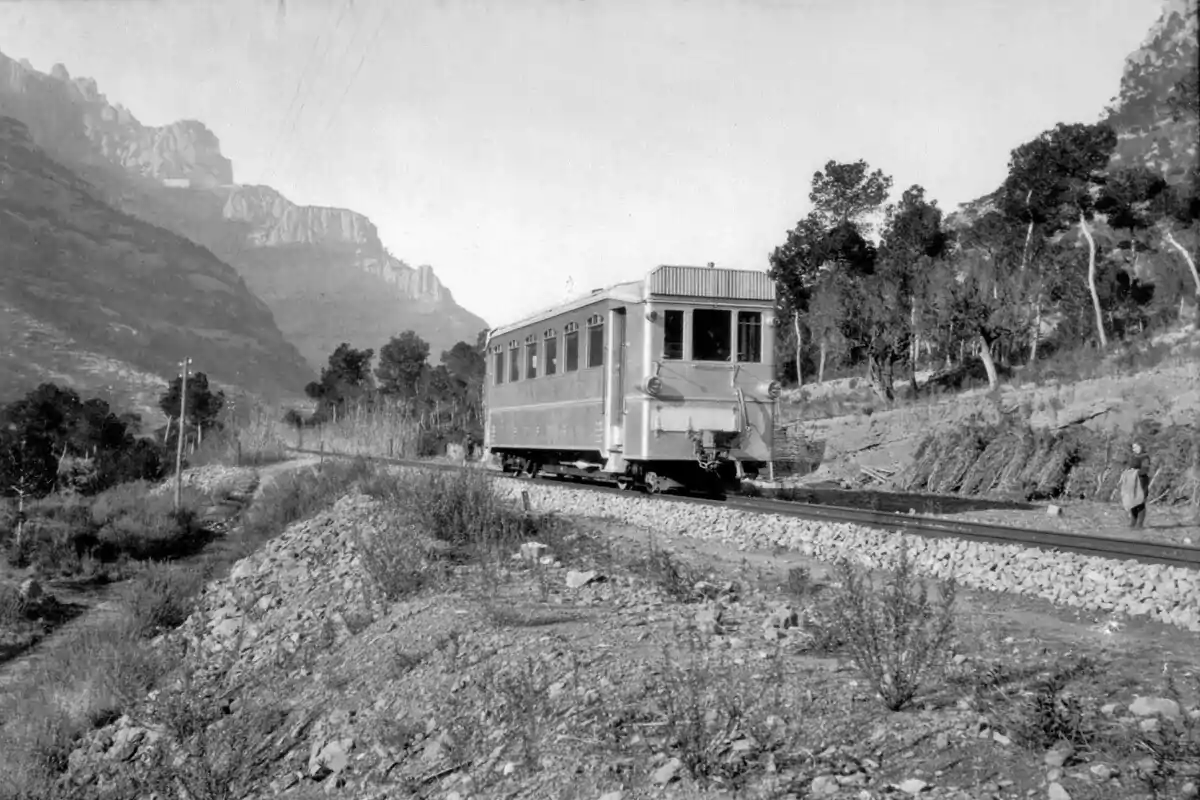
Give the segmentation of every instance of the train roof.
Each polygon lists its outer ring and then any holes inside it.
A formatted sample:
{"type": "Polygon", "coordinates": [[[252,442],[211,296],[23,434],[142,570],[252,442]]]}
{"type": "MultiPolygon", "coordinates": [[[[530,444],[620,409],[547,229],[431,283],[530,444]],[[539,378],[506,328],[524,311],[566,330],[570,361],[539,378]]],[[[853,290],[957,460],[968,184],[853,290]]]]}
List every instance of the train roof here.
{"type": "Polygon", "coordinates": [[[739,270],[723,268],[669,265],[661,265],[654,268],[642,279],[610,285],[540,311],[512,323],[494,328],[489,332],[488,340],[559,315],[608,300],[629,303],[641,303],[653,297],[774,301],[776,296],[774,283],[765,271],[739,270]]]}

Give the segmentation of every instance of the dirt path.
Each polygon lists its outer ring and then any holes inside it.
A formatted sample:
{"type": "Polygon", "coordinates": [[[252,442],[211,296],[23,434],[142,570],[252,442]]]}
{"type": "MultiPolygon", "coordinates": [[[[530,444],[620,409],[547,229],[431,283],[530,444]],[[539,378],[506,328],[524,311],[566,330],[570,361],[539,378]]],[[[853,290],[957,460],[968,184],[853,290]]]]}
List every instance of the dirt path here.
{"type": "MultiPolygon", "coordinates": [[[[0,691],[17,684],[34,672],[43,661],[61,647],[71,647],[90,633],[98,633],[117,621],[122,611],[130,582],[126,580],[109,584],[80,586],[60,581],[46,581],[46,590],[60,602],[74,607],[74,615],[35,643],[5,663],[0,663],[0,691]]],[[[240,515],[260,499],[265,489],[276,481],[281,474],[316,464],[319,459],[315,457],[304,457],[258,468],[254,487],[246,503],[238,507],[233,514],[240,515]]],[[[206,555],[207,548],[176,563],[183,565],[200,562],[206,555]]],[[[236,538],[238,528],[232,527],[224,536],[236,538]]]]}

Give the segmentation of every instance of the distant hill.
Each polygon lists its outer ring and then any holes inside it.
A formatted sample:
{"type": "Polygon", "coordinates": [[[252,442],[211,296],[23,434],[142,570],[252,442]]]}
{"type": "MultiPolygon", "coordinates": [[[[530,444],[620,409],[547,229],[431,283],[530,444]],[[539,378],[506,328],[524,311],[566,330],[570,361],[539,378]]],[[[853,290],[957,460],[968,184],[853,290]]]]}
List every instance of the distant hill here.
{"type": "Polygon", "coordinates": [[[0,115],[0,325],[0,400],[7,400],[46,380],[64,383],[144,411],[156,404],[155,397],[185,355],[219,382],[271,398],[293,392],[313,377],[313,371],[277,328],[269,308],[251,293],[237,273],[207,250],[184,237],[114,209],[103,200],[96,188],[34,143],[24,122],[0,115]]]}
{"type": "Polygon", "coordinates": [[[110,104],[91,78],[72,78],[65,67],[56,64],[47,75],[0,53],[0,112],[26,122],[35,141],[73,167],[120,209],[195,241],[235,268],[272,311],[283,334],[296,345],[312,367],[320,367],[339,342],[378,349],[390,337],[410,327],[431,343],[434,355],[460,341],[474,342],[485,321],[459,306],[429,266],[412,267],[385,249],[371,220],[352,210],[295,205],[270,187],[236,185],[231,162],[220,153],[219,139],[200,122],[187,120],[160,127],[145,126],[126,108],[110,104]]]}

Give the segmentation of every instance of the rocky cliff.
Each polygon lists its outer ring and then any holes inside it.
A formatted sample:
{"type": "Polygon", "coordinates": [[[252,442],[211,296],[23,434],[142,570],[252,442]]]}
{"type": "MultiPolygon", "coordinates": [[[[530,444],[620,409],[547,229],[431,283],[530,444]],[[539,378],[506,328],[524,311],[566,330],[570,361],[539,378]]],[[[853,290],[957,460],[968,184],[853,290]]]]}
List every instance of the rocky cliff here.
{"type": "Polygon", "coordinates": [[[237,186],[229,194],[222,212],[225,219],[249,226],[248,238],[259,247],[306,245],[353,249],[353,261],[358,268],[385,281],[406,297],[431,303],[454,302],[451,293],[441,283],[430,266],[424,265],[414,268],[392,255],[383,245],[374,224],[364,215],[346,209],[295,205],[270,186],[237,186]]]}
{"type": "Polygon", "coordinates": [[[145,410],[186,355],[217,381],[276,398],[297,392],[314,374],[293,345],[285,341],[268,308],[232,268],[192,241],[117,210],[105,203],[95,188],[36,144],[23,122],[0,115],[0,325],[0,395],[6,400],[45,380],[63,383],[145,410]]]}
{"type": "Polygon", "coordinates": [[[232,163],[221,154],[217,137],[200,122],[186,120],[159,127],[144,126],[123,106],[110,104],[91,77],[72,78],[64,66],[56,63],[48,75],[37,71],[26,61],[18,62],[0,53],[0,113],[22,120],[29,127],[37,143],[61,155],[90,162],[102,160],[141,176],[162,180],[187,180],[198,186],[228,185],[233,182],[232,163]]]}
{"type": "Polygon", "coordinates": [[[1191,94],[1191,102],[1195,103],[1197,73],[1200,69],[1200,30],[1197,0],[1165,0],[1161,16],[1148,33],[1141,47],[1127,57],[1119,91],[1107,116],[1108,121],[1118,132],[1120,143],[1114,157],[1114,165],[1141,164],[1162,172],[1171,182],[1180,179],[1197,161],[1200,133],[1195,113],[1177,113],[1177,104],[1191,94]]]}
{"type": "Polygon", "coordinates": [[[346,209],[296,205],[269,186],[235,185],[231,162],[221,154],[217,137],[199,122],[183,121],[160,127],[143,126],[127,109],[109,103],[91,78],[74,78],[59,64],[47,74],[0,54],[0,112],[24,121],[37,143],[85,175],[110,203],[135,216],[182,235],[207,248],[238,270],[251,290],[266,302],[287,339],[297,344],[310,365],[318,368],[340,342],[378,349],[389,337],[411,328],[430,342],[434,356],[460,341],[474,342],[485,321],[459,306],[430,266],[412,267],[385,249],[374,224],[365,215],[346,209]]]}

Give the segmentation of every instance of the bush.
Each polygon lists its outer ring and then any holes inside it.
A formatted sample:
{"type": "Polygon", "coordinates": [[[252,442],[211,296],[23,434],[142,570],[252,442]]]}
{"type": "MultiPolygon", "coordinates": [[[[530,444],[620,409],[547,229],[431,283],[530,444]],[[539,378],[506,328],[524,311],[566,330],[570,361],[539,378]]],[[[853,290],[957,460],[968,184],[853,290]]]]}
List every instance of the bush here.
{"type": "Polygon", "coordinates": [[[454,546],[490,547],[512,544],[536,532],[534,520],[516,510],[495,492],[492,477],[478,470],[465,469],[451,472],[432,470],[415,473],[398,491],[411,523],[430,536],[454,546]]]}
{"type": "Polygon", "coordinates": [[[193,569],[183,569],[153,562],[131,585],[127,599],[127,604],[130,614],[131,633],[143,638],[148,638],[181,625],[194,610],[195,600],[204,586],[204,576],[193,569]]]}
{"type": "Polygon", "coordinates": [[[878,692],[889,709],[895,711],[907,705],[916,694],[928,670],[938,667],[947,655],[952,641],[956,587],[953,581],[944,583],[936,605],[930,601],[927,583],[915,577],[907,550],[903,549],[881,592],[872,588],[869,575],[854,568],[845,558],[836,566],[842,585],[830,608],[837,626],[843,633],[847,646],[864,675],[878,692]]]}
{"type": "Polygon", "coordinates": [[[12,626],[24,619],[25,611],[25,602],[17,588],[9,585],[0,585],[0,626],[12,626]]]}
{"type": "Polygon", "coordinates": [[[193,552],[205,542],[205,532],[198,522],[196,507],[199,503],[199,494],[191,489],[178,511],[174,507],[173,496],[169,493],[151,493],[149,484],[138,482],[119,486],[99,496],[92,507],[91,514],[98,551],[97,555],[104,560],[111,560],[121,555],[140,560],[173,558],[193,552]]]}
{"type": "Polygon", "coordinates": [[[319,468],[291,471],[280,475],[264,488],[259,499],[249,510],[243,521],[242,540],[250,548],[280,532],[293,523],[306,518],[328,507],[356,486],[370,481],[376,474],[373,466],[362,458],[349,461],[328,461],[319,468]]]}

